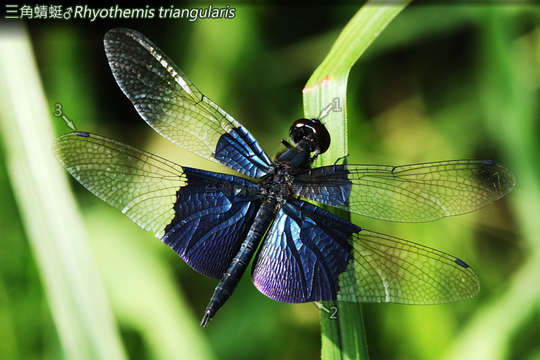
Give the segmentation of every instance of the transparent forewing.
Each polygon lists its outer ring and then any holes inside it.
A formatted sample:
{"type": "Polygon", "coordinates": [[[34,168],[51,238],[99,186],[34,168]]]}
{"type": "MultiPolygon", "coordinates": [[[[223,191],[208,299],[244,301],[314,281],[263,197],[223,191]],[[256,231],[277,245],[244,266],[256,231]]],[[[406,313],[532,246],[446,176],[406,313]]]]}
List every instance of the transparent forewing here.
{"type": "Polygon", "coordinates": [[[55,149],[57,156],[69,173],[91,192],[114,207],[120,210],[145,230],[151,231],[159,238],[163,237],[165,227],[171,222],[175,215],[173,207],[176,200],[176,193],[181,187],[186,185],[186,177],[181,166],[150,153],[142,151],[116,141],[93,134],[82,132],[75,132],[59,137],[56,142],[55,149]]]}
{"type": "Polygon", "coordinates": [[[500,198],[509,192],[514,187],[514,177],[510,171],[492,161],[470,160],[455,160],[400,166],[362,165],[336,165],[317,168],[296,176],[293,191],[299,196],[326,204],[343,208],[354,213],[384,220],[408,222],[422,222],[435,220],[443,217],[467,213],[480,208],[500,198]]]}
{"type": "Polygon", "coordinates": [[[384,302],[410,304],[433,304],[453,302],[473,297],[479,292],[479,283],[477,277],[471,268],[463,261],[453,256],[434,249],[391,236],[363,229],[351,237],[352,253],[352,258],[349,262],[346,271],[339,276],[339,291],[337,299],[342,301],[359,302],[384,302]]]}
{"type": "Polygon", "coordinates": [[[149,40],[138,32],[127,29],[113,29],[106,34],[104,42],[106,54],[115,79],[125,94],[131,101],[142,118],[160,134],[174,143],[207,159],[217,161],[250,177],[261,177],[269,171],[270,160],[252,135],[240,124],[222,109],[197,89],[193,83],[182,73],[166,55],[149,40]]]}

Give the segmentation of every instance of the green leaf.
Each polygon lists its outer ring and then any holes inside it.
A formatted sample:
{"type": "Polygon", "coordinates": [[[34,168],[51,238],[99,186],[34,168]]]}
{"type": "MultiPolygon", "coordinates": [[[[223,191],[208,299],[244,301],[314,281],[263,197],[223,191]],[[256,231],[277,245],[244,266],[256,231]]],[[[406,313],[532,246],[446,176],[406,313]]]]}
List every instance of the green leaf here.
{"type": "MultiPolygon", "coordinates": [[[[328,151],[317,159],[315,166],[319,166],[331,164],[348,154],[346,102],[346,90],[349,71],[357,60],[395,16],[408,4],[411,0],[401,0],[391,4],[377,5],[375,1],[370,1],[360,9],[345,27],[338,37],[328,55],[315,71],[307,83],[303,91],[304,109],[304,117],[309,118],[322,118],[332,137],[332,142],[328,151]]],[[[325,304],[325,308],[337,307],[337,320],[332,319],[326,311],[321,310],[321,338],[322,344],[321,355],[322,359],[368,359],[368,352],[361,308],[361,304],[345,303],[340,302],[335,304],[325,304]]]]}
{"type": "Polygon", "coordinates": [[[53,135],[45,98],[43,94],[28,35],[22,26],[14,26],[0,35],[0,105],[2,109],[0,120],[1,136],[5,145],[7,165],[12,186],[35,258],[37,262],[66,359],[125,359],[126,355],[98,272],[89,251],[83,227],[64,172],[54,157],[52,149],[53,135]]]}

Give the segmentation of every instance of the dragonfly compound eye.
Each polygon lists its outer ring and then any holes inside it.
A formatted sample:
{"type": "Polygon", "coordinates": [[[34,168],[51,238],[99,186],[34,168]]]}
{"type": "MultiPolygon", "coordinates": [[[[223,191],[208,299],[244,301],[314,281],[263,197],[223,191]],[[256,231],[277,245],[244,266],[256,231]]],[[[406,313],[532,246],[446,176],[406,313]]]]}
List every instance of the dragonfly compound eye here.
{"type": "Polygon", "coordinates": [[[308,144],[310,152],[318,151],[320,154],[325,152],[329,148],[330,142],[330,135],[324,125],[317,119],[310,119],[302,118],[295,121],[292,125],[289,131],[290,140],[295,146],[303,142],[303,147],[308,144]]]}

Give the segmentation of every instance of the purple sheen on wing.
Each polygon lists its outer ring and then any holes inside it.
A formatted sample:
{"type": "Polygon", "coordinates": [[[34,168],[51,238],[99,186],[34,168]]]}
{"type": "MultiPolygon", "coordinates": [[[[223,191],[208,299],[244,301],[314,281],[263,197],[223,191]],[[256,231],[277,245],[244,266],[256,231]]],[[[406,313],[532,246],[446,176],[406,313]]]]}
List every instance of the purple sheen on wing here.
{"type": "Polygon", "coordinates": [[[261,292],[269,297],[278,301],[293,303],[298,303],[325,300],[335,300],[338,292],[338,277],[344,271],[351,256],[348,239],[352,233],[360,229],[356,226],[338,218],[323,210],[303,201],[293,200],[282,207],[264,242],[255,262],[252,272],[254,284],[261,292]]]}

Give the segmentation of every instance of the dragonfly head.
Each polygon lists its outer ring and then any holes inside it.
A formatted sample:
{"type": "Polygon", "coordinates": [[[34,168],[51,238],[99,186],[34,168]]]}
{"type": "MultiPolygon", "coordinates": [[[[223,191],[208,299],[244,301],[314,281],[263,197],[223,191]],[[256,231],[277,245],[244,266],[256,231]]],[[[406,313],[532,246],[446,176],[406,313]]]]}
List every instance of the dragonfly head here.
{"type": "Polygon", "coordinates": [[[325,126],[317,119],[310,119],[302,118],[295,121],[290,128],[289,133],[291,142],[296,146],[301,146],[305,150],[309,150],[310,153],[315,152],[317,154],[321,154],[328,150],[330,143],[330,135],[325,126]]]}

